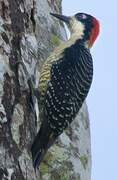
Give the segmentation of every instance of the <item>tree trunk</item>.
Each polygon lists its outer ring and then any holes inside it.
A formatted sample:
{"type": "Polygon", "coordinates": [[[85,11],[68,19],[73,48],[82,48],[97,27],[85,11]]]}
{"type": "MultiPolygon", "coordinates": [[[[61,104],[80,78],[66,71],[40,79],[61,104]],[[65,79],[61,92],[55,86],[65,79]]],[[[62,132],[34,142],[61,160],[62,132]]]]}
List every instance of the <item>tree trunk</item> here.
{"type": "Polygon", "coordinates": [[[37,102],[32,96],[27,80],[27,73],[19,62],[24,61],[27,70],[34,83],[35,87],[38,87],[39,74],[42,64],[54,47],[60,43],[60,40],[66,40],[66,35],[65,30],[63,25],[50,16],[50,12],[61,13],[61,0],[0,0],[0,104],[0,176],[0,180],[39,180],[37,179],[46,180],[90,180],[91,162],[90,139],[90,133],[87,107],[85,103],[81,109],[79,115],[71,125],[60,137],[57,142],[48,152],[40,167],[39,174],[35,174],[32,164],[30,149],[36,133],[39,128],[39,120],[38,116],[39,112],[37,102]]]}

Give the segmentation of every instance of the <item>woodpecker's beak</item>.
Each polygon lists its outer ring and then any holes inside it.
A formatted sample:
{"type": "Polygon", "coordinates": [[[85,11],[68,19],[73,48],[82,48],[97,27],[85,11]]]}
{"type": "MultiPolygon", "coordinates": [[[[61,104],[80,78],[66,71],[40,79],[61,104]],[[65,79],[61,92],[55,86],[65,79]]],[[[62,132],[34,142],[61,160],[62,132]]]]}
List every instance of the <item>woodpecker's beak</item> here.
{"type": "Polygon", "coordinates": [[[51,15],[59,19],[60,20],[61,20],[66,23],[68,24],[69,22],[69,17],[62,15],[50,13],[50,15],[51,15]]]}

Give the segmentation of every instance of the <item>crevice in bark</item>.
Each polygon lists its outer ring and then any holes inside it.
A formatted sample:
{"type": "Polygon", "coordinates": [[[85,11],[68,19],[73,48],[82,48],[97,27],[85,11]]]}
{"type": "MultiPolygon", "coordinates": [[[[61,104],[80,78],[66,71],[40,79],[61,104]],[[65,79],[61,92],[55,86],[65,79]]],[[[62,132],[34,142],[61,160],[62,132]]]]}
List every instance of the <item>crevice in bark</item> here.
{"type": "Polygon", "coordinates": [[[8,7],[3,0],[2,2],[1,0],[1,17],[6,20],[7,16],[8,7]]]}
{"type": "Polygon", "coordinates": [[[9,44],[9,40],[7,35],[4,31],[1,35],[3,40],[7,43],[5,44],[9,44]]]}
{"type": "Polygon", "coordinates": [[[20,2],[21,4],[22,0],[16,0],[18,1],[14,0],[8,0],[9,2],[10,14],[12,25],[12,29],[15,34],[15,36],[19,34],[20,36],[22,32],[23,33],[25,28],[24,25],[24,20],[23,22],[24,14],[21,12],[20,7],[20,2]]]}
{"type": "MultiPolygon", "coordinates": [[[[0,180],[1,180],[5,177],[4,176],[8,177],[8,172],[6,168],[0,168],[0,180]]],[[[6,177],[5,180],[7,180],[6,177]]]]}
{"type": "Polygon", "coordinates": [[[12,114],[13,110],[12,107],[13,109],[13,101],[12,103],[13,99],[12,101],[13,95],[13,89],[11,81],[11,77],[6,73],[5,75],[4,73],[4,83],[3,87],[4,93],[2,100],[2,103],[5,109],[7,120],[10,121],[11,119],[12,114]]]}
{"type": "Polygon", "coordinates": [[[31,10],[31,14],[30,18],[32,22],[33,28],[33,32],[35,32],[36,24],[36,22],[34,16],[35,11],[34,6],[31,10]]]}

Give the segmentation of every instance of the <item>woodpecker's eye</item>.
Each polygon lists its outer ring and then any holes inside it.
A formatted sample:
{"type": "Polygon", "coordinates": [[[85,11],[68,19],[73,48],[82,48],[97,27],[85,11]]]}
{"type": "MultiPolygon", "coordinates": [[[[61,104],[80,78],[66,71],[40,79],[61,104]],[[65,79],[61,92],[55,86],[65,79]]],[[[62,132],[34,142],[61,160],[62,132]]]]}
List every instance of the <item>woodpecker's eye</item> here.
{"type": "Polygon", "coordinates": [[[83,20],[87,19],[87,18],[86,14],[82,13],[79,13],[74,16],[79,20],[83,20]]]}
{"type": "Polygon", "coordinates": [[[82,14],[82,19],[87,19],[87,16],[84,14],[82,14]]]}

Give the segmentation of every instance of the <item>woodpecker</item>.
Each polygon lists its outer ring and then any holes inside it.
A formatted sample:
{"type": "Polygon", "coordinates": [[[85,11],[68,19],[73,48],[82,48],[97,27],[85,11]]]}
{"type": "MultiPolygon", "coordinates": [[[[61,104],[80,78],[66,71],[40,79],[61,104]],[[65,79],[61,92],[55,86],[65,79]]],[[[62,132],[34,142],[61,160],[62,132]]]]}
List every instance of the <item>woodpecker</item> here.
{"type": "Polygon", "coordinates": [[[94,17],[85,13],[78,13],[73,16],[67,16],[56,14],[51,13],[51,15],[66,23],[70,31],[71,35],[69,40],[60,44],[50,55],[45,62],[42,68],[39,84],[39,92],[40,96],[39,101],[39,108],[41,108],[42,114],[42,123],[39,131],[35,138],[31,148],[33,163],[35,169],[38,168],[45,155],[47,151],[53,144],[57,138],[69,125],[75,118],[79,111],[89,91],[92,82],[93,72],[93,64],[92,57],[90,53],[90,48],[91,48],[99,33],[99,24],[98,20],[94,17]]]}

